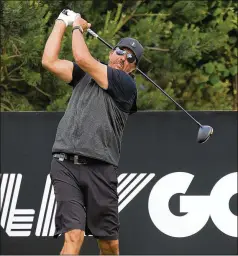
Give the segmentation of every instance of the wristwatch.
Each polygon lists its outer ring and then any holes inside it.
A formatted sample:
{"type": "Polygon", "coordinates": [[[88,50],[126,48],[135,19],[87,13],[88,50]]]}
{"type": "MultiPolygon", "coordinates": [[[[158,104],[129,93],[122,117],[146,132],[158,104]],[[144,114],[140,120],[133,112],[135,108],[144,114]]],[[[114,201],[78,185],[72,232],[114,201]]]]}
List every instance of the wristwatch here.
{"type": "Polygon", "coordinates": [[[72,34],[74,30],[79,29],[82,34],[84,33],[82,32],[84,32],[82,27],[79,25],[78,26],[74,26],[72,30],[72,34]]]}

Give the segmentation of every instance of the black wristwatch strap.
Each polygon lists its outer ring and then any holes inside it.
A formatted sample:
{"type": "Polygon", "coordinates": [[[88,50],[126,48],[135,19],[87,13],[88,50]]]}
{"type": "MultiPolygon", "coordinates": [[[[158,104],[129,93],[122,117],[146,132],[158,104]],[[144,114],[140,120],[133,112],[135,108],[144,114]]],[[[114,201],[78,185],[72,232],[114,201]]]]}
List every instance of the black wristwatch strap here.
{"type": "Polygon", "coordinates": [[[72,34],[74,30],[79,29],[82,34],[83,34],[83,30],[81,26],[74,26],[72,30],[72,34]]]}

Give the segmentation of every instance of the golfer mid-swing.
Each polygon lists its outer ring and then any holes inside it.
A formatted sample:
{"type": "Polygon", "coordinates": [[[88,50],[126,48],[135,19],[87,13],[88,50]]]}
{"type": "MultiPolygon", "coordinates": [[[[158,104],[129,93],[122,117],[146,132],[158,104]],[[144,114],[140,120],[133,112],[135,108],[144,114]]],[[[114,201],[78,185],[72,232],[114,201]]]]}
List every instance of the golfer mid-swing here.
{"type": "Polygon", "coordinates": [[[56,229],[55,237],[64,234],[64,245],[60,254],[79,254],[84,238],[84,234],[91,234],[97,239],[101,255],[119,255],[119,244],[118,239],[119,227],[117,181],[117,169],[120,155],[123,132],[129,114],[136,112],[136,102],[137,94],[135,82],[130,73],[135,69],[143,53],[143,48],[137,40],[130,38],[123,38],[109,54],[109,61],[107,65],[103,64],[92,57],[85,42],[83,33],[92,25],[71,10],[64,10],[59,16],[46,43],[42,59],[42,65],[49,71],[73,87],[71,98],[63,117],[59,123],[52,151],[53,155],[50,174],[55,193],[57,204],[55,220],[56,229]],[[72,34],[72,50],[75,62],[58,59],[62,39],[67,25],[73,25],[72,34]]]}

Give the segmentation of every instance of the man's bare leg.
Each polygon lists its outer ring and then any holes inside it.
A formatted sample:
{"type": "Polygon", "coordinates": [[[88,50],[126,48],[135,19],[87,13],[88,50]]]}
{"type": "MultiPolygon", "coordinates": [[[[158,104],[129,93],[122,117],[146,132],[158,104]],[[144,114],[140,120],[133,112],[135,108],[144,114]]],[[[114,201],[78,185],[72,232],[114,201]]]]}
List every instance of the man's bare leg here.
{"type": "Polygon", "coordinates": [[[80,252],[81,247],[83,243],[84,237],[84,231],[83,231],[79,229],[75,229],[70,231],[69,231],[64,234],[65,238],[64,245],[60,253],[60,255],[70,254],[73,255],[78,255],[80,252]]]}
{"type": "Polygon", "coordinates": [[[100,255],[119,255],[119,240],[98,240],[98,244],[100,251],[100,255]]]}

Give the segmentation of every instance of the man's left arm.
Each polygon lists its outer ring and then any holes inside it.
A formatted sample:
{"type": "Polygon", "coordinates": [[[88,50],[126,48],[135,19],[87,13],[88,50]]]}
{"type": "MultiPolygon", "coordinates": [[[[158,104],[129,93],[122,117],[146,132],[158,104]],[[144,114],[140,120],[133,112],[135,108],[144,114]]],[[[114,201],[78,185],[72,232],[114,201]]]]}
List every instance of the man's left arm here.
{"type": "MultiPolygon", "coordinates": [[[[107,66],[101,63],[94,58],[92,56],[90,53],[88,48],[85,42],[83,34],[80,30],[81,29],[74,29],[72,33],[72,50],[75,61],[83,71],[87,72],[97,83],[98,85],[104,89],[107,89],[108,87],[107,66]]],[[[80,17],[77,17],[73,23],[73,27],[77,26],[81,26],[84,32],[85,31],[92,25],[85,20],[80,17]]]]}

